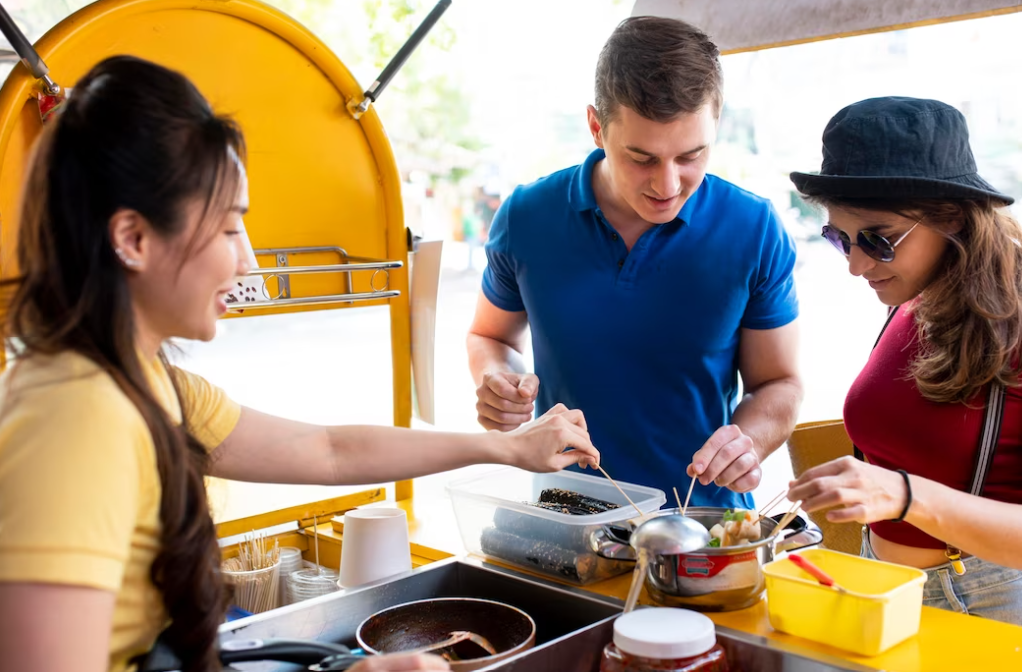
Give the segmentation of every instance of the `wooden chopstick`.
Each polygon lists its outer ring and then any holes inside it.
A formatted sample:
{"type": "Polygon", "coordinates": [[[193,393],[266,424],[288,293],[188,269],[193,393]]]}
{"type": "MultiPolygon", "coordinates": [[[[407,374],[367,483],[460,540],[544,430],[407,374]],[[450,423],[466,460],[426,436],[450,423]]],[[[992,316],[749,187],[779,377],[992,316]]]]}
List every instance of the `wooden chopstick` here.
{"type": "Polygon", "coordinates": [[[682,502],[679,495],[678,491],[676,487],[673,487],[673,491],[678,505],[679,513],[681,513],[683,509],[682,502]]]}
{"type": "Polygon", "coordinates": [[[603,474],[622,495],[626,500],[639,514],[640,518],[644,519],[646,515],[631,499],[610,475],[606,471],[601,465],[596,465],[597,467],[603,474]]]}
{"type": "Polygon", "coordinates": [[[697,480],[697,476],[693,476],[688,493],[681,511],[681,515],[685,517],[686,510],[692,494],[696,480],[697,480]]]}
{"type": "Polygon", "coordinates": [[[752,525],[758,524],[761,520],[767,516],[769,512],[781,502],[788,491],[782,491],[776,495],[766,506],[761,509],[758,517],[753,521],[752,525]]]}
{"type": "Polygon", "coordinates": [[[779,522],[775,529],[771,533],[768,538],[775,536],[781,532],[797,515],[802,503],[804,503],[800,500],[795,502],[793,506],[779,522]]]}

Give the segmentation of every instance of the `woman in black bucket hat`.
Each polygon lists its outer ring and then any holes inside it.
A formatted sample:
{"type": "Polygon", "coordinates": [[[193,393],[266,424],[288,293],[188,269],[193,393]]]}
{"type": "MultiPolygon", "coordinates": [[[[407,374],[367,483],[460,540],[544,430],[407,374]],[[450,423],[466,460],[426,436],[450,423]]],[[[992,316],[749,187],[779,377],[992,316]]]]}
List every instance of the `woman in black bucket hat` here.
{"type": "Polygon", "coordinates": [[[1022,340],[1022,230],[1004,207],[1014,202],[978,176],[963,115],[952,107],[938,101],[899,97],[866,99],[842,109],[830,120],[823,134],[823,161],[820,174],[791,173],[791,179],[806,200],[824,207],[829,218],[822,235],[847,257],[851,274],[865,278],[891,313],[865,367],[849,391],[844,408],[845,425],[860,459],[842,458],[806,471],[791,487],[788,497],[810,511],[825,509],[831,522],[863,522],[862,555],[927,569],[924,604],[1022,625],[1022,393],[1019,389],[1022,340]]]}

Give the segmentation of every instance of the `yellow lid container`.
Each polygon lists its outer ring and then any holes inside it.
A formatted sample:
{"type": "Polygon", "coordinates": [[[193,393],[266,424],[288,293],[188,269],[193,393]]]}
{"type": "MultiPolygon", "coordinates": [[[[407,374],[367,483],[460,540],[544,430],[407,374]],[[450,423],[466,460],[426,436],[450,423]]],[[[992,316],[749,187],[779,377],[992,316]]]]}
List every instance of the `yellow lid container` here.
{"type": "Polygon", "coordinates": [[[869,559],[825,549],[809,549],[798,553],[826,573],[846,592],[820,584],[817,580],[786,558],[764,565],[769,618],[772,626],[777,630],[866,656],[875,656],[918,633],[926,572],[918,569],[869,559]]]}

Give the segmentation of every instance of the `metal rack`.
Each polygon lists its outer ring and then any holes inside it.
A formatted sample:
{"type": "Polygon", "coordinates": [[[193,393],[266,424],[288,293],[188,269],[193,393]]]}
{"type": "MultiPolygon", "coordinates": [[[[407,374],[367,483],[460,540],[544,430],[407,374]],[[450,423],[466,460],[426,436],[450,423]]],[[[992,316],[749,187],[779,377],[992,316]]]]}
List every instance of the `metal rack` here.
{"type": "Polygon", "coordinates": [[[235,301],[228,304],[229,312],[241,312],[247,310],[285,307],[363,302],[392,298],[400,295],[400,291],[389,289],[389,270],[403,267],[402,261],[378,260],[350,256],[345,249],[338,246],[310,246],[306,247],[266,248],[253,250],[257,256],[275,256],[276,267],[257,268],[250,271],[247,276],[263,276],[261,289],[264,300],[248,302],[235,301]],[[338,273],[345,275],[345,293],[306,297],[293,297],[291,293],[290,276],[296,274],[321,274],[338,273]],[[342,261],[338,264],[291,266],[288,255],[324,253],[337,253],[342,261]],[[373,271],[370,281],[371,292],[353,292],[352,272],[373,271]],[[271,279],[276,279],[278,290],[275,296],[271,296],[266,283],[271,279]]]}

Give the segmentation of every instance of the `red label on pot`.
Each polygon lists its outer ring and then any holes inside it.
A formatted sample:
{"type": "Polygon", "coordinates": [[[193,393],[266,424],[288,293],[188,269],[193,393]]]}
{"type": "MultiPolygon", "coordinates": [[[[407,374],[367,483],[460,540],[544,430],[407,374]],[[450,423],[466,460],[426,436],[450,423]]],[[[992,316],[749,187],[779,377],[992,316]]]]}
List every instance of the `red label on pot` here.
{"type": "Polygon", "coordinates": [[[731,565],[749,562],[758,564],[755,551],[750,551],[737,554],[716,556],[700,555],[685,555],[678,565],[678,576],[695,579],[715,577],[731,565]]]}

